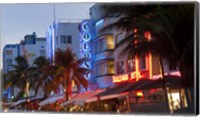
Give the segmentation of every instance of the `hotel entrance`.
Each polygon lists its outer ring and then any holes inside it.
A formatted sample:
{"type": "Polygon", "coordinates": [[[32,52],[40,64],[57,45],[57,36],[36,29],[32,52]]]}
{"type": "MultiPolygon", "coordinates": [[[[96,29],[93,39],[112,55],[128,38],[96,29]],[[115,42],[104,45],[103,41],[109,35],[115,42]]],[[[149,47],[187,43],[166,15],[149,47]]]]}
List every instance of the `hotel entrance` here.
{"type": "Polygon", "coordinates": [[[168,89],[168,100],[170,112],[172,113],[176,110],[187,107],[188,106],[187,103],[186,97],[184,89],[168,89]]]}

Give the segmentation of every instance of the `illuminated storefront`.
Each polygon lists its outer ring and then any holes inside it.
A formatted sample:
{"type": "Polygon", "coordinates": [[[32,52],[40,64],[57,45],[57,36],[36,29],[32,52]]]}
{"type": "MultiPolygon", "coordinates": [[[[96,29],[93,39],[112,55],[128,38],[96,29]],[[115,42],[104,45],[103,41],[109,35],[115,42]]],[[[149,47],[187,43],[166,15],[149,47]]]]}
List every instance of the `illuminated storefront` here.
{"type": "MultiPolygon", "coordinates": [[[[131,81],[137,81],[142,78],[147,78],[152,79],[153,77],[153,69],[156,71],[155,74],[159,74],[159,68],[153,68],[152,63],[153,65],[152,57],[151,53],[146,54],[146,55],[141,56],[135,55],[137,56],[130,58],[129,56],[128,58],[128,53],[122,57],[120,55],[121,51],[125,48],[116,48],[115,55],[115,64],[116,74],[112,77],[113,81],[113,83],[117,83],[131,81]]],[[[116,35],[116,43],[118,43],[123,40],[124,37],[128,35],[127,33],[119,33],[120,34],[116,35]]],[[[149,31],[148,31],[144,33],[145,39],[146,37],[149,41],[151,39],[151,35],[149,31]]],[[[133,29],[134,33],[138,32],[137,31],[137,29],[133,29]]],[[[157,67],[158,67],[158,65],[154,66],[157,67]]],[[[137,41],[134,42],[137,43],[137,41]]]]}

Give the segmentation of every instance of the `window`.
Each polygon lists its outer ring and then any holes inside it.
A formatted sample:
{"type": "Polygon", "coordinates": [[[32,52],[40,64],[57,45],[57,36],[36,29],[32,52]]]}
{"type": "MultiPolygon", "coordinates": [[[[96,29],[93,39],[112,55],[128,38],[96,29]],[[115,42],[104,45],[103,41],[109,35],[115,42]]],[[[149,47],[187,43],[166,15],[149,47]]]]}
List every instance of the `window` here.
{"type": "Polygon", "coordinates": [[[114,49],[114,45],[113,36],[106,36],[106,37],[98,39],[95,43],[95,52],[98,53],[102,51],[113,49],[114,49]]]}
{"type": "Polygon", "coordinates": [[[139,64],[140,70],[142,70],[146,69],[146,60],[145,55],[143,55],[139,57],[140,59],[139,60],[139,64]]]}
{"type": "Polygon", "coordinates": [[[117,74],[123,74],[124,72],[124,62],[122,60],[121,62],[117,62],[117,74]]]}
{"type": "Polygon", "coordinates": [[[67,43],[66,40],[66,36],[65,35],[61,35],[60,38],[60,40],[62,44],[66,44],[67,43]]]}
{"type": "Polygon", "coordinates": [[[12,59],[6,59],[6,63],[7,65],[11,65],[12,63],[12,59]]]}
{"type": "Polygon", "coordinates": [[[114,75],[114,63],[115,62],[111,61],[109,62],[108,63],[108,73],[113,73],[114,75]]]}
{"type": "Polygon", "coordinates": [[[135,70],[135,59],[131,59],[131,58],[127,60],[127,66],[128,72],[136,71],[135,70]]]}
{"type": "Polygon", "coordinates": [[[40,50],[40,55],[45,55],[45,50],[40,50]]]}
{"type": "Polygon", "coordinates": [[[67,43],[70,44],[72,43],[72,36],[68,35],[67,38],[67,43]]]}
{"type": "Polygon", "coordinates": [[[96,63],[96,67],[95,65],[96,69],[95,67],[96,75],[114,74],[114,62],[112,61],[103,61],[96,63]]]}
{"type": "Polygon", "coordinates": [[[106,74],[107,68],[106,62],[100,62],[96,64],[96,69],[95,72],[96,70],[96,75],[101,75],[106,74]]]}
{"type": "Polygon", "coordinates": [[[25,44],[35,44],[35,38],[33,37],[25,37],[25,44]]]}
{"type": "Polygon", "coordinates": [[[56,36],[56,44],[58,44],[58,36],[56,36]]]}
{"type": "Polygon", "coordinates": [[[106,40],[102,38],[103,39],[98,39],[100,40],[96,41],[96,53],[100,52],[104,50],[106,50],[106,40]]]}
{"type": "MultiPolygon", "coordinates": [[[[129,31],[127,31],[125,35],[127,37],[131,35],[132,33],[133,35],[133,31],[131,30],[129,31]]],[[[135,30],[134,31],[135,33],[135,30]]]]}
{"type": "Polygon", "coordinates": [[[107,49],[114,49],[114,44],[113,37],[111,36],[107,36],[107,49]]]}
{"type": "Polygon", "coordinates": [[[12,50],[6,50],[6,54],[8,55],[12,55],[12,50]]]}
{"type": "Polygon", "coordinates": [[[118,33],[120,34],[116,35],[116,44],[117,44],[123,40],[124,38],[124,37],[123,33],[118,33]]]}

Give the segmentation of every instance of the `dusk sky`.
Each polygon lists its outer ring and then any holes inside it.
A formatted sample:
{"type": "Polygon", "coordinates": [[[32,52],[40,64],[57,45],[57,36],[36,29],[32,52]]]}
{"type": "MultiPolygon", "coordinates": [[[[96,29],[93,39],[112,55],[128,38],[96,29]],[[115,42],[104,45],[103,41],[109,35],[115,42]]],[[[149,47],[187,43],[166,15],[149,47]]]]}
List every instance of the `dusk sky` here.
{"type": "MultiPolygon", "coordinates": [[[[1,4],[0,21],[0,27],[1,29],[0,36],[1,46],[0,44],[1,50],[1,64],[2,62],[2,55],[3,47],[7,44],[14,44],[18,43],[23,39],[26,34],[31,34],[34,32],[36,32],[37,37],[45,37],[45,36],[48,26],[52,24],[53,20],[53,4],[51,3],[37,4],[21,4],[17,3],[19,4],[1,4]]],[[[55,5],[56,22],[57,21],[61,19],[84,19],[89,18],[89,8],[95,3],[59,3],[55,5]]],[[[0,67],[2,67],[2,63],[1,65],[0,67]]]]}

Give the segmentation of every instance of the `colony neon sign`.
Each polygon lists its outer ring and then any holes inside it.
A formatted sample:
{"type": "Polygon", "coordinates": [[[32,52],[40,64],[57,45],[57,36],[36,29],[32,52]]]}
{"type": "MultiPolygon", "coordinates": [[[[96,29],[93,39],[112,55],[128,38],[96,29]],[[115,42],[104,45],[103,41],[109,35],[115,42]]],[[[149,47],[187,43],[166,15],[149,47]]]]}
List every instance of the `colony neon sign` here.
{"type": "Polygon", "coordinates": [[[112,77],[112,79],[113,83],[117,83],[129,81],[134,80],[138,81],[141,77],[142,79],[142,76],[140,72],[138,70],[137,72],[133,72],[130,74],[126,74],[115,76],[112,77]]]}

